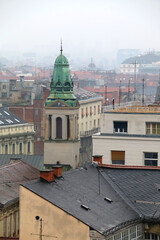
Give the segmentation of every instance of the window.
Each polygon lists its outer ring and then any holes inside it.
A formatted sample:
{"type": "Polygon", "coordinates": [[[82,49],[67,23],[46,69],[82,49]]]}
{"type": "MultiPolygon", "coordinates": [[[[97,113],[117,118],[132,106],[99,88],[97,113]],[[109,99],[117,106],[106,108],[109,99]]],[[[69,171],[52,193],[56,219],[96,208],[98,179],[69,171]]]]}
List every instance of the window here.
{"type": "Polygon", "coordinates": [[[10,219],[11,221],[11,216],[8,216],[7,219],[7,226],[8,236],[11,236],[11,223],[10,219]]]}
{"type": "Polygon", "coordinates": [[[28,143],[28,153],[30,153],[30,140],[28,143]]]}
{"type": "Polygon", "coordinates": [[[128,122],[126,121],[115,121],[113,122],[114,128],[114,133],[127,133],[128,127],[128,122]]]}
{"type": "Polygon", "coordinates": [[[98,105],[98,114],[100,114],[100,105],[98,105]]]}
{"type": "Polygon", "coordinates": [[[82,119],[85,115],[82,107],[81,112],[82,119]]]}
{"type": "Polygon", "coordinates": [[[89,114],[88,111],[88,107],[86,107],[86,116],[87,118],[89,114]]]}
{"type": "Polygon", "coordinates": [[[154,152],[144,152],[144,165],[147,166],[157,166],[158,164],[158,153],[154,152]]]}
{"type": "Polygon", "coordinates": [[[62,120],[59,116],[57,119],[56,117],[56,138],[62,139],[62,120]]]}
{"type": "Polygon", "coordinates": [[[124,165],[125,163],[125,151],[111,151],[111,158],[112,164],[120,164],[124,165]]]}
{"type": "Polygon", "coordinates": [[[100,127],[100,119],[98,119],[98,127],[100,127]]]}
{"type": "Polygon", "coordinates": [[[19,154],[22,154],[22,143],[20,143],[19,146],[19,154]]]}
{"type": "Polygon", "coordinates": [[[96,120],[94,120],[94,128],[96,128],[96,120]]]}
{"type": "Polygon", "coordinates": [[[91,117],[93,113],[92,110],[92,105],[90,108],[90,115],[91,117]]]}
{"type": "Polygon", "coordinates": [[[2,98],[6,98],[7,97],[7,93],[6,92],[2,92],[2,98]]]}
{"type": "Polygon", "coordinates": [[[5,145],[5,154],[8,154],[8,145],[5,145]]]}
{"type": "Polygon", "coordinates": [[[96,115],[96,106],[94,106],[94,115],[96,115]]]}
{"type": "Polygon", "coordinates": [[[37,131],[38,129],[38,125],[34,125],[34,131],[37,131]]]}
{"type": "Polygon", "coordinates": [[[3,85],[3,89],[6,89],[6,85],[3,85]]]}
{"type": "Polygon", "coordinates": [[[35,114],[37,117],[38,113],[38,109],[35,109],[35,114]]]}
{"type": "Polygon", "coordinates": [[[156,135],[160,134],[160,123],[156,122],[151,122],[153,123],[148,122],[147,124],[146,122],[146,134],[158,134],[156,135]]]}
{"type": "Polygon", "coordinates": [[[12,144],[12,154],[15,154],[15,144],[12,144]]]}

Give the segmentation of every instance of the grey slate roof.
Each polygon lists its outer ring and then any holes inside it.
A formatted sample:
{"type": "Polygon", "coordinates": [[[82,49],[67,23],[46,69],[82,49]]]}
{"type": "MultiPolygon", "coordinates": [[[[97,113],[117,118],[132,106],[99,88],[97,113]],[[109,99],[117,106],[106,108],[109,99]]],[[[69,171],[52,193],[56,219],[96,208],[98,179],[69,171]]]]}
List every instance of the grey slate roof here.
{"type": "Polygon", "coordinates": [[[111,185],[117,189],[117,193],[124,198],[127,203],[132,205],[133,208],[135,208],[139,215],[147,219],[152,219],[152,218],[160,220],[160,205],[156,205],[158,203],[160,204],[160,191],[158,190],[160,187],[160,170],[136,169],[110,169],[104,168],[103,173],[105,177],[109,177],[111,181],[110,180],[111,185]],[[137,204],[136,201],[140,201],[137,204]]]}
{"type": "Polygon", "coordinates": [[[12,154],[0,154],[0,166],[2,166],[10,163],[11,160],[15,160],[17,159],[22,160],[37,169],[42,170],[44,165],[44,156],[42,155],[28,155],[12,154]]]}
{"type": "Polygon", "coordinates": [[[0,126],[13,125],[21,124],[28,123],[11,112],[6,108],[0,107],[0,126]]]}
{"type": "Polygon", "coordinates": [[[99,94],[86,90],[82,88],[77,88],[75,85],[74,87],[74,93],[78,100],[80,101],[90,99],[100,99],[101,101],[102,97],[100,94],[99,94]]]}
{"type": "Polygon", "coordinates": [[[40,179],[32,182],[23,184],[24,187],[35,193],[41,197],[62,209],[66,212],[83,222],[87,225],[99,232],[105,234],[109,231],[122,224],[128,223],[128,221],[134,221],[139,219],[139,214],[130,206],[123,199],[115,190],[107,180],[100,174],[100,193],[99,195],[98,169],[91,165],[87,167],[69,171],[64,173],[63,178],[55,180],[57,182],[48,183],[40,179]],[[110,203],[104,199],[105,197],[109,198],[114,202],[110,203]],[[85,210],[81,205],[87,206],[90,210],[85,210]]]}
{"type": "Polygon", "coordinates": [[[22,161],[17,161],[17,162],[7,165],[0,167],[0,207],[4,207],[12,202],[14,202],[18,200],[19,196],[19,187],[20,183],[22,183],[39,178],[39,171],[31,166],[22,161]]]}

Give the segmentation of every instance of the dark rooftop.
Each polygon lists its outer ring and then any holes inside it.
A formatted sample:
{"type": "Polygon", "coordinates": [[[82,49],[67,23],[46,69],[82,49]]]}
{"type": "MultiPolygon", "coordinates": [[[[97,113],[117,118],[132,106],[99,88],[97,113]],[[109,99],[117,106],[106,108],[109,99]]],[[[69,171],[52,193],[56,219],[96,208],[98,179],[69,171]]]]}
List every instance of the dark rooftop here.
{"type": "Polygon", "coordinates": [[[19,185],[25,182],[39,178],[39,171],[31,166],[22,161],[19,160],[19,161],[0,167],[0,207],[4,207],[12,202],[17,201],[19,197],[19,185]]]}
{"type": "Polygon", "coordinates": [[[21,124],[28,123],[11,112],[6,108],[0,107],[0,126],[13,125],[21,124]]]}
{"type": "Polygon", "coordinates": [[[79,101],[84,100],[91,99],[95,99],[99,98],[101,101],[102,97],[100,94],[99,94],[86,90],[82,88],[77,88],[75,85],[74,87],[74,93],[77,98],[79,101]]]}
{"type": "Polygon", "coordinates": [[[137,221],[140,217],[135,208],[126,202],[108,180],[103,176],[105,172],[101,173],[102,169],[98,173],[98,169],[91,165],[87,167],[81,168],[74,170],[69,171],[64,173],[62,178],[56,180],[56,182],[48,183],[42,180],[38,180],[28,183],[23,184],[23,186],[48,201],[62,209],[69,214],[73,216],[92,228],[101,233],[104,234],[112,230],[116,227],[122,224],[126,224],[130,221],[137,221]],[[99,189],[98,175],[100,173],[100,187],[99,189]]]}

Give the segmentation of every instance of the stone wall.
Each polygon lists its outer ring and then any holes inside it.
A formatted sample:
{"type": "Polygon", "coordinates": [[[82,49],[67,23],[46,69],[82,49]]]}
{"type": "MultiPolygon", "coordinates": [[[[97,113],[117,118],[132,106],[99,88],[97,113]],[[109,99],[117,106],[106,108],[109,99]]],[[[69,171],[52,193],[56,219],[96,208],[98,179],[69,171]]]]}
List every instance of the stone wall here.
{"type": "Polygon", "coordinates": [[[80,161],[80,165],[83,165],[84,164],[92,161],[92,136],[88,136],[90,137],[81,137],[80,140],[80,155],[79,157],[80,161]]]}

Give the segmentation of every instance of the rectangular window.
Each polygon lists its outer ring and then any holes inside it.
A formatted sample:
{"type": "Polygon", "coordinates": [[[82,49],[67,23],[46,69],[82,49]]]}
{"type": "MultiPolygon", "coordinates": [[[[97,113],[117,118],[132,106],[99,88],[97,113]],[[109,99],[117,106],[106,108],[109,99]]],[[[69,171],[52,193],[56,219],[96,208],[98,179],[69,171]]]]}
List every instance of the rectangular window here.
{"type": "Polygon", "coordinates": [[[146,134],[149,134],[160,135],[160,123],[156,122],[147,122],[146,125],[146,134]]]}
{"type": "Polygon", "coordinates": [[[13,236],[17,235],[16,234],[16,213],[14,213],[13,216],[13,236]]]}
{"type": "Polygon", "coordinates": [[[83,118],[85,115],[82,107],[81,112],[81,117],[83,118]]]}
{"type": "Polygon", "coordinates": [[[93,113],[92,110],[92,105],[90,108],[90,115],[91,117],[93,113]]]}
{"type": "Polygon", "coordinates": [[[96,128],[96,120],[94,120],[94,128],[96,128]]]}
{"type": "Polygon", "coordinates": [[[98,114],[100,114],[100,105],[98,105],[98,114]]]}
{"type": "Polygon", "coordinates": [[[88,107],[86,107],[86,116],[87,118],[89,114],[88,110],[88,107]]]}
{"type": "Polygon", "coordinates": [[[144,165],[147,166],[158,166],[158,153],[156,152],[144,152],[144,165]]]}
{"type": "Polygon", "coordinates": [[[5,145],[5,154],[8,154],[8,145],[5,145]]]}
{"type": "Polygon", "coordinates": [[[126,121],[115,121],[113,122],[114,128],[114,133],[127,133],[128,129],[128,122],[126,121]]]}
{"type": "Polygon", "coordinates": [[[96,115],[96,106],[94,106],[94,115],[96,115]]]}
{"type": "Polygon", "coordinates": [[[124,165],[125,163],[125,151],[111,151],[111,158],[112,164],[120,164],[124,165]]]}
{"type": "Polygon", "coordinates": [[[28,142],[28,153],[30,153],[30,142],[28,142]]]}
{"type": "Polygon", "coordinates": [[[12,147],[12,154],[15,154],[15,144],[13,144],[12,147]]]}
{"type": "Polygon", "coordinates": [[[19,146],[19,154],[22,154],[22,143],[20,143],[19,146]]]}
{"type": "Polygon", "coordinates": [[[6,89],[6,85],[3,85],[3,89],[6,89]]]}
{"type": "Polygon", "coordinates": [[[7,97],[7,93],[6,92],[2,92],[2,98],[6,98],[7,97]]]}

